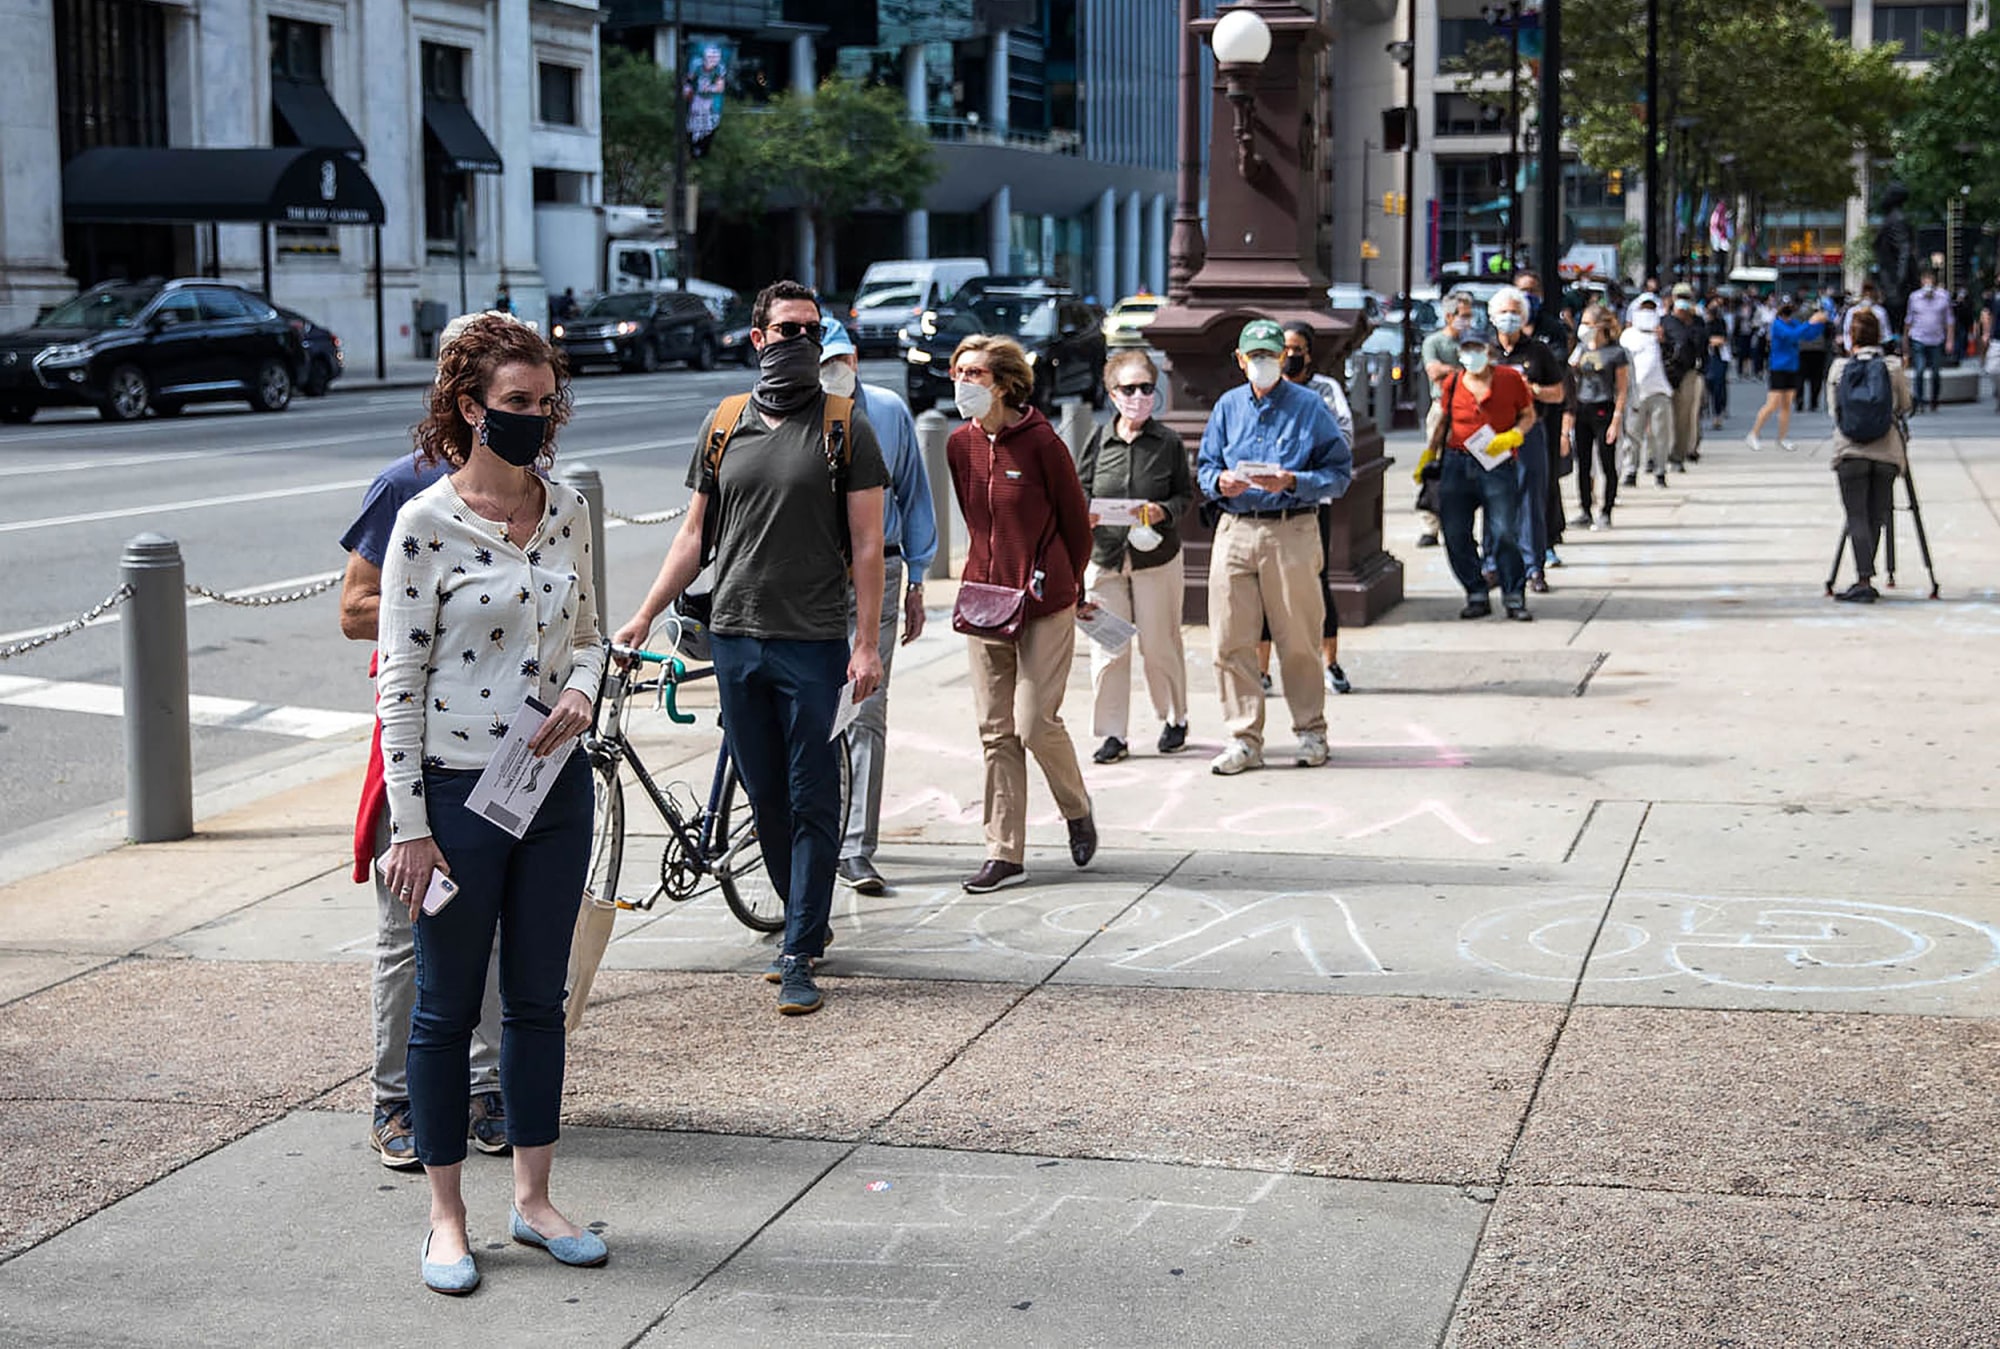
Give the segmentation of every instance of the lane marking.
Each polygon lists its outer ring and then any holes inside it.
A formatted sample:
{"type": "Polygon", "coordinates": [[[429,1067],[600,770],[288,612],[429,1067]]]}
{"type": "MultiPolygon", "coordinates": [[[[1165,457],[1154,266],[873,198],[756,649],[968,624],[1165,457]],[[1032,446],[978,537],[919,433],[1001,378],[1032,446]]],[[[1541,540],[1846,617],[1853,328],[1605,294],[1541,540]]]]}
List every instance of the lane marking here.
{"type": "MultiPolygon", "coordinates": [[[[370,713],[273,705],[251,700],[192,694],[189,700],[190,723],[197,726],[250,731],[310,740],[328,739],[373,728],[374,716],[370,713]]],[[[0,675],[0,705],[116,717],[124,715],[123,690],[117,686],[0,675]]]]}

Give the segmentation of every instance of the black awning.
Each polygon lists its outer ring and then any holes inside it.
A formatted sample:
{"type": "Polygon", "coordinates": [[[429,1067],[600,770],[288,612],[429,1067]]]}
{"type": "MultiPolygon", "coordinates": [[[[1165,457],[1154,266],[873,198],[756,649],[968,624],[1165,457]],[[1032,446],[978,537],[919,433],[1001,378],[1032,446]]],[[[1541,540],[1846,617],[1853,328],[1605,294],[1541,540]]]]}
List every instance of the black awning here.
{"type": "Polygon", "coordinates": [[[501,157],[464,103],[426,97],[424,104],[424,121],[427,138],[449,169],[456,172],[498,174],[503,171],[501,157]]]}
{"type": "Polygon", "coordinates": [[[363,143],[322,84],[295,80],[273,75],[272,98],[274,114],[290,131],[296,146],[338,150],[358,159],[366,159],[363,143]]]}
{"type": "Polygon", "coordinates": [[[63,167],[63,210],[70,223],[123,221],[284,223],[318,225],[381,224],[386,219],[382,200],[361,165],[337,150],[296,147],[239,149],[175,149],[103,147],[82,152],[63,167]]]}

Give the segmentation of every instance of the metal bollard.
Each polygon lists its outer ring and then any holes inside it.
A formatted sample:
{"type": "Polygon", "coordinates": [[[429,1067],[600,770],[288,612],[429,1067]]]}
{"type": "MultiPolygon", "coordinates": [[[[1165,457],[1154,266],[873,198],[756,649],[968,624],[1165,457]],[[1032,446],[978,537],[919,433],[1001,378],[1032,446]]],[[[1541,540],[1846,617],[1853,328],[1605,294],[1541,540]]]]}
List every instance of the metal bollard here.
{"type": "Polygon", "coordinates": [[[132,593],[122,625],[124,733],[127,785],[127,836],[133,842],[146,843],[184,839],[193,833],[192,779],[184,564],[176,542],[151,532],[130,539],[121,560],[121,577],[132,593]]]}
{"type": "Polygon", "coordinates": [[[584,462],[565,466],[558,475],[558,481],[581,494],[586,501],[592,534],[592,583],[600,629],[605,627],[610,617],[606,584],[607,569],[605,535],[604,492],[600,474],[584,462]]]}
{"type": "Polygon", "coordinates": [[[1061,403],[1059,418],[1059,433],[1069,450],[1073,461],[1080,459],[1082,451],[1094,427],[1094,415],[1086,400],[1077,399],[1061,403]]]}
{"type": "Polygon", "coordinates": [[[1395,413],[1395,386],[1392,361],[1386,357],[1377,363],[1373,371],[1375,390],[1373,400],[1374,419],[1381,433],[1386,435],[1393,429],[1395,413]]]}
{"type": "Polygon", "coordinates": [[[955,504],[951,487],[945,447],[952,429],[949,419],[932,407],[915,418],[916,431],[930,485],[939,545],[926,574],[927,579],[944,580],[950,577],[952,511],[955,504]]]}

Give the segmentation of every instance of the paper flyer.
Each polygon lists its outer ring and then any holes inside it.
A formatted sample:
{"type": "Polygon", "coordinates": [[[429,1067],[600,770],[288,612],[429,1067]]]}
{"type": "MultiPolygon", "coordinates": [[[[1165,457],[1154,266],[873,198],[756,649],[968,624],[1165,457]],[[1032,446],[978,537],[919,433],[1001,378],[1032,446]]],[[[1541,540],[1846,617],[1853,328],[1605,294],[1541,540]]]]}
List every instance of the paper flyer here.
{"type": "Polygon", "coordinates": [[[855,699],[856,685],[851,678],[841,687],[829,740],[837,740],[841,735],[857,718],[862,704],[855,699]]]}
{"type": "Polygon", "coordinates": [[[1510,456],[1509,452],[1492,453],[1489,448],[1496,438],[1496,433],[1488,426],[1481,426],[1475,433],[1467,438],[1465,448],[1487,468],[1491,469],[1508,460],[1510,456]]]}
{"type": "Polygon", "coordinates": [[[1136,625],[1100,606],[1089,616],[1078,615],[1076,622],[1088,638],[1112,653],[1122,650],[1132,639],[1136,632],[1136,625]]]}
{"type": "Polygon", "coordinates": [[[522,838],[548,791],[579,742],[574,736],[546,757],[536,757],[528,745],[550,714],[550,709],[531,697],[520,708],[466,801],[467,809],[489,820],[517,838],[522,838]]]}
{"type": "Polygon", "coordinates": [[[1135,526],[1140,524],[1139,509],[1146,504],[1143,500],[1131,498],[1100,498],[1089,501],[1087,512],[1096,515],[1098,526],[1135,526]]]}

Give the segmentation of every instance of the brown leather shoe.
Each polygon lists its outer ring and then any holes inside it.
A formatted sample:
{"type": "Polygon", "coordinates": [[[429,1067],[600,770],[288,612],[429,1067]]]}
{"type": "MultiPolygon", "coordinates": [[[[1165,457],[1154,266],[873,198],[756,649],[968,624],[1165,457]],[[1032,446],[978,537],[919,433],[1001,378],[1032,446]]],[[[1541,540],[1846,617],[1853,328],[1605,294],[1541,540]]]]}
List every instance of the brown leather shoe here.
{"type": "Polygon", "coordinates": [[[1088,865],[1097,850],[1098,838],[1092,815],[1087,815],[1078,819],[1068,821],[1069,846],[1072,859],[1076,866],[1080,868],[1088,865]]]}
{"type": "Polygon", "coordinates": [[[1025,870],[1022,865],[997,859],[988,859],[975,874],[962,882],[962,888],[969,893],[979,894],[991,892],[1007,886],[1020,883],[1025,880],[1025,870]]]}

